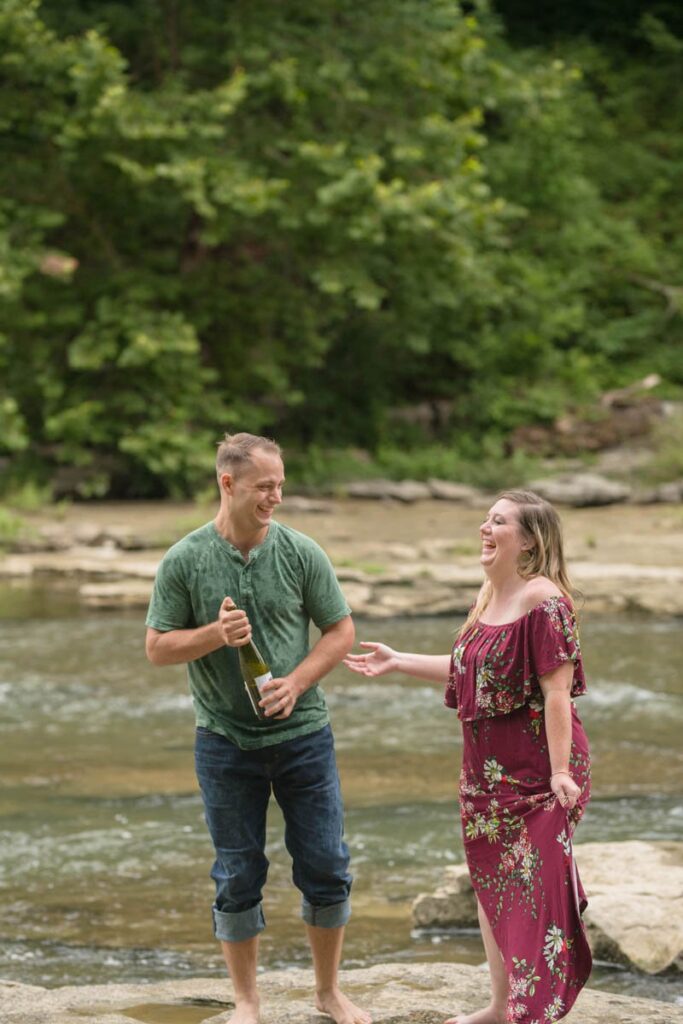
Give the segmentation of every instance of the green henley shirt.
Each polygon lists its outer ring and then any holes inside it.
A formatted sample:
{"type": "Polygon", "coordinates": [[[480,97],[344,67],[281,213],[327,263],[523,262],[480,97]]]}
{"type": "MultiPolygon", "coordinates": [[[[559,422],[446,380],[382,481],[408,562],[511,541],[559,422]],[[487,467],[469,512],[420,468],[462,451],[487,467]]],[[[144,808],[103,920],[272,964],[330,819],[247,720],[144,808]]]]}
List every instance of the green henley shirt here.
{"type": "MultiPolygon", "coordinates": [[[[320,630],[351,614],[327,555],[314,541],[298,531],[273,521],[263,542],[249,552],[248,560],[217,532],[213,521],[192,532],[169,549],[159,566],[145,624],[161,632],[199,627],[217,620],[222,601],[227,595],[248,614],[255,643],[277,678],[289,674],[309,653],[309,627],[311,620],[320,630]]],[[[197,724],[223,735],[243,749],[261,748],[319,730],[329,721],[324,694],[316,683],[300,696],[289,718],[260,721],[251,707],[242,678],[237,650],[226,646],[187,664],[197,724]]]]}

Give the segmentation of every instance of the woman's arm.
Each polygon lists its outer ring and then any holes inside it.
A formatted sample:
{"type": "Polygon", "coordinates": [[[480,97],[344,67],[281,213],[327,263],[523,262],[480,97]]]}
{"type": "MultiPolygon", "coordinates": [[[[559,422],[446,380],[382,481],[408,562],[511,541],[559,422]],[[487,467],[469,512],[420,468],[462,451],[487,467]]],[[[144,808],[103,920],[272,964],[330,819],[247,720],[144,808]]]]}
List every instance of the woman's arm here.
{"type": "Polygon", "coordinates": [[[398,652],[383,644],[375,642],[361,642],[360,646],[368,649],[368,654],[348,654],[343,662],[347,667],[356,673],[371,677],[383,675],[392,672],[398,672],[419,679],[443,683],[447,681],[450,669],[450,655],[427,655],[405,652],[398,652]]]}
{"type": "Polygon", "coordinates": [[[573,663],[568,662],[538,679],[544,696],[545,706],[545,725],[550,761],[550,787],[564,807],[570,809],[574,807],[580,794],[580,789],[571,776],[570,769],[570,758],[572,735],[571,688],[574,668],[573,663]]]}

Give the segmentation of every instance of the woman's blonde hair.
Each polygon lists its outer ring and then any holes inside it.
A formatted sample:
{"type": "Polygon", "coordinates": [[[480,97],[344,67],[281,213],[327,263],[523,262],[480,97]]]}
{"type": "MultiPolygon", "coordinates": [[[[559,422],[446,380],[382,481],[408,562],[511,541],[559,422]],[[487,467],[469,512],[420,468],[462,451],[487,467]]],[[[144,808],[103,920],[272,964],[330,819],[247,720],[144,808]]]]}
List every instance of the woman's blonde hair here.
{"type": "MultiPolygon", "coordinates": [[[[534,492],[525,490],[510,490],[498,494],[496,501],[505,499],[518,506],[517,522],[523,537],[531,546],[521,552],[517,570],[519,575],[526,580],[542,575],[552,581],[573,605],[576,592],[569,578],[564,555],[561,522],[553,506],[534,492]]],[[[480,591],[478,597],[465,622],[458,632],[459,637],[482,615],[491,598],[491,583],[487,578],[480,591]]]]}

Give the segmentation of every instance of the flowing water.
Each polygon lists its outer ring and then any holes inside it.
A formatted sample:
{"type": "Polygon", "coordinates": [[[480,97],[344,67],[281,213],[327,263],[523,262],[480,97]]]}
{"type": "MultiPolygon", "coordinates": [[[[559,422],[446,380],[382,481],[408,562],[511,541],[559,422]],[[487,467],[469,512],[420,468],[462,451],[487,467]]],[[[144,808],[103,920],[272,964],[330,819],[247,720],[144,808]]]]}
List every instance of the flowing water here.
{"type": "MultiPolygon", "coordinates": [[[[3,785],[0,794],[0,977],[46,986],[126,980],[138,981],[224,973],[209,921],[213,887],[208,876],[212,858],[192,768],[193,718],[183,667],[155,669],[144,659],[141,613],[83,613],[69,587],[47,590],[17,585],[0,589],[0,767],[3,785]]],[[[410,902],[418,892],[437,887],[443,866],[463,860],[455,798],[460,748],[456,716],[443,707],[440,687],[396,677],[370,682],[338,668],[326,682],[347,809],[346,825],[355,876],[352,921],[347,934],[345,966],[365,966],[388,960],[481,962],[483,951],[475,934],[411,932],[410,902]]],[[[680,671],[681,625],[677,620],[602,619],[584,621],[583,634],[590,693],[579,702],[594,754],[594,797],[576,840],[683,839],[683,678],[680,671]]],[[[274,804],[269,814],[268,853],[271,863],[264,904],[268,925],[262,940],[263,967],[309,963],[278,810],[274,804]]],[[[427,652],[448,651],[456,622],[435,618],[357,624],[359,638],[383,640],[399,648],[427,652]]],[[[598,965],[591,985],[673,1001],[682,998],[677,977],[647,978],[598,965]]]]}

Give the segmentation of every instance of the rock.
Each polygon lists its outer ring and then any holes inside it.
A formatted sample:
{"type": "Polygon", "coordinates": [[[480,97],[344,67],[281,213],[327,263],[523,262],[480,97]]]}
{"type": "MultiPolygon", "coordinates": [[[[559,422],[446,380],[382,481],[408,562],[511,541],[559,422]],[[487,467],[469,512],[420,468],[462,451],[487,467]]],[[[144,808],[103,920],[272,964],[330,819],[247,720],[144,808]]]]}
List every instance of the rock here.
{"type": "Polygon", "coordinates": [[[668,616],[683,616],[683,569],[676,566],[652,566],[627,563],[594,563],[577,561],[572,564],[572,575],[578,587],[586,596],[580,607],[593,612],[613,611],[640,612],[668,616]]]}
{"type": "Polygon", "coordinates": [[[146,607],[149,603],[152,588],[150,584],[132,580],[118,583],[97,583],[85,584],[80,587],[78,592],[81,602],[89,607],[110,608],[135,607],[146,607]]]}
{"type": "Polygon", "coordinates": [[[372,591],[371,587],[361,582],[345,581],[342,585],[343,594],[351,609],[353,614],[369,616],[373,602],[372,591]]]}
{"type": "Polygon", "coordinates": [[[648,391],[658,386],[663,381],[658,373],[651,373],[642,379],[631,383],[630,385],[603,393],[600,398],[600,404],[606,408],[615,407],[623,408],[631,405],[633,401],[640,393],[648,391]]]}
{"type": "Polygon", "coordinates": [[[469,588],[448,588],[434,584],[426,580],[415,586],[382,586],[375,589],[369,613],[373,617],[405,616],[407,617],[448,614],[453,615],[462,614],[469,606],[472,599],[471,594],[476,594],[476,590],[469,588]]]}
{"type": "MultiPolygon", "coordinates": [[[[576,859],[589,902],[584,917],[594,957],[650,974],[655,974],[673,968],[683,971],[683,917],[671,909],[683,903],[683,843],[626,841],[619,843],[589,843],[575,845],[576,859]]],[[[466,865],[456,865],[446,868],[442,885],[433,894],[420,894],[412,904],[413,921],[417,927],[472,927],[477,925],[476,908],[466,865]]]]}
{"type": "Polygon", "coordinates": [[[683,500],[683,479],[662,484],[657,487],[641,491],[633,495],[633,502],[640,504],[671,503],[677,503],[683,500]]]}
{"type": "Polygon", "coordinates": [[[427,482],[431,496],[435,499],[460,503],[471,504],[476,504],[482,499],[482,493],[478,489],[468,485],[437,479],[429,479],[427,482]]]}
{"type": "Polygon", "coordinates": [[[447,927],[470,928],[478,926],[477,903],[466,864],[448,865],[444,872],[443,884],[433,894],[423,893],[417,896],[412,905],[412,917],[414,925],[419,928],[438,927],[447,927]]]}
{"type": "Polygon", "coordinates": [[[39,530],[37,543],[41,546],[43,550],[56,551],[64,550],[72,546],[73,541],[69,531],[64,525],[57,523],[43,524],[39,530]]]}
{"type": "Polygon", "coordinates": [[[333,502],[318,500],[299,495],[294,495],[288,494],[284,510],[286,513],[299,514],[324,514],[331,513],[334,509],[333,502]]]}
{"type": "Polygon", "coordinates": [[[626,965],[651,975],[674,967],[683,972],[683,915],[680,911],[683,900],[683,843],[629,841],[621,843],[593,843],[576,845],[577,862],[590,899],[585,921],[595,957],[626,965]]]}
{"type": "Polygon", "coordinates": [[[666,403],[654,395],[646,393],[651,385],[642,386],[655,378],[652,376],[640,384],[606,394],[600,402],[593,407],[592,414],[565,412],[550,425],[536,424],[521,425],[513,430],[507,444],[512,451],[521,449],[530,453],[552,457],[581,455],[586,452],[598,452],[617,447],[622,447],[634,440],[639,444],[651,434],[654,425],[666,415],[666,403]]]}
{"type": "Polygon", "coordinates": [[[415,556],[415,547],[407,544],[397,543],[390,543],[382,546],[381,553],[391,559],[400,563],[414,560],[415,556]]]}
{"type": "MultiPolygon", "coordinates": [[[[451,564],[453,560],[454,543],[452,539],[440,538],[432,538],[420,541],[417,549],[421,558],[444,564],[451,564]]],[[[478,559],[480,552],[480,543],[477,538],[471,542],[472,548],[478,559]]]]}
{"type": "Polygon", "coordinates": [[[77,545],[88,547],[96,547],[104,544],[106,539],[104,531],[96,523],[80,522],[73,527],[72,546],[77,545]]]}
{"type": "MultiPolygon", "coordinates": [[[[131,1019],[149,1021],[198,1020],[198,1008],[206,1010],[203,1019],[212,1024],[226,1024],[234,1002],[230,980],[219,978],[194,978],[149,984],[88,985],[51,989],[0,982],[0,1004],[3,1008],[2,1024],[130,1024],[131,1019]]],[[[467,964],[433,963],[389,963],[341,972],[341,986],[355,1002],[372,1013],[375,1024],[438,1024],[458,1010],[470,1013],[488,1002],[488,980],[486,972],[467,964]]],[[[570,1024],[683,1024],[683,1008],[669,1003],[620,996],[587,988],[580,994],[576,1006],[564,1020],[570,1024]]],[[[263,1024],[316,1024],[324,1019],[315,1010],[313,996],[313,975],[310,969],[294,968],[268,971],[259,974],[263,1024]]]]}
{"type": "Polygon", "coordinates": [[[596,586],[602,581],[612,588],[617,584],[622,585],[630,581],[634,583],[653,582],[665,583],[670,586],[683,585],[683,567],[675,565],[665,566],[653,566],[628,563],[604,563],[576,561],[572,563],[572,572],[581,583],[596,586]]]}
{"type": "Polygon", "coordinates": [[[122,550],[129,551],[147,550],[153,546],[150,540],[134,532],[124,525],[112,525],[104,528],[101,537],[101,543],[110,543],[122,550]]]}
{"type": "Polygon", "coordinates": [[[579,507],[607,505],[628,500],[631,495],[631,488],[624,484],[613,481],[596,473],[578,473],[576,474],[564,474],[557,477],[534,481],[528,484],[528,488],[553,503],[579,507]]]}
{"type": "Polygon", "coordinates": [[[470,928],[478,926],[477,910],[467,864],[448,865],[443,871],[441,885],[432,893],[418,893],[412,905],[412,919],[415,926],[421,928],[437,927],[442,928],[447,927],[470,928]]]}
{"type": "MultiPolygon", "coordinates": [[[[75,547],[62,552],[39,552],[29,558],[35,574],[63,576],[88,576],[112,578],[131,577],[153,578],[158,562],[142,561],[129,554],[123,554],[115,546],[75,547]]],[[[30,556],[20,556],[26,559],[30,556]]]]}
{"type": "MultiPolygon", "coordinates": [[[[620,445],[603,450],[597,455],[592,466],[592,471],[610,477],[614,474],[618,478],[623,479],[646,469],[652,460],[652,450],[647,447],[634,447],[630,445],[620,445]]],[[[563,465],[563,472],[574,471],[583,473],[585,466],[577,459],[578,465],[574,466],[567,464],[563,465]]],[[[549,460],[548,469],[553,472],[552,460],[549,460]]]]}
{"type": "Polygon", "coordinates": [[[386,499],[391,497],[391,490],[393,482],[382,478],[351,482],[345,489],[348,496],[353,498],[366,499],[386,499]]]}
{"type": "Polygon", "coordinates": [[[431,496],[429,487],[425,483],[409,480],[392,482],[389,493],[389,497],[405,503],[413,503],[419,500],[427,500],[431,496]]]}
{"type": "Polygon", "coordinates": [[[335,569],[335,573],[337,578],[340,583],[368,583],[370,578],[367,572],[359,568],[343,566],[335,569]]]}
{"type": "Polygon", "coordinates": [[[346,490],[349,497],[368,499],[392,499],[407,503],[430,498],[430,489],[426,484],[412,480],[394,481],[380,478],[372,480],[360,481],[349,484],[346,490]]]}
{"type": "Polygon", "coordinates": [[[34,571],[33,563],[31,559],[22,555],[10,555],[0,558],[0,578],[14,578],[27,577],[32,575],[34,571]]]}

